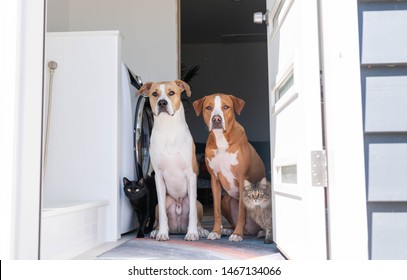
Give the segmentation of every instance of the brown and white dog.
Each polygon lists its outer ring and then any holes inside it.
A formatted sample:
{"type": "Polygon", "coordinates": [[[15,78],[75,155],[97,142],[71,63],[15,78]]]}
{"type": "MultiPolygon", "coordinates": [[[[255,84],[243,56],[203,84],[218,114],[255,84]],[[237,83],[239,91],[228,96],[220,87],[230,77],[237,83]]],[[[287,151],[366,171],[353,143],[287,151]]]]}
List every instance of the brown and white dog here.
{"type": "Polygon", "coordinates": [[[209,129],[209,135],[207,139],[205,153],[206,162],[208,170],[211,176],[211,187],[213,195],[214,213],[214,228],[207,238],[212,240],[221,238],[222,227],[221,218],[223,214],[226,218],[235,228],[233,234],[229,237],[229,241],[241,241],[245,231],[252,234],[256,234],[259,228],[253,221],[247,219],[242,197],[245,179],[251,182],[260,181],[265,175],[265,167],[260,157],[249,142],[244,129],[241,124],[236,121],[234,111],[239,115],[245,104],[244,100],[231,95],[216,93],[195,101],[193,104],[195,111],[198,117],[202,111],[204,120],[209,129]],[[227,194],[221,199],[222,185],[227,194]]]}
{"type": "Polygon", "coordinates": [[[181,100],[181,94],[184,90],[189,97],[191,92],[188,84],[180,80],[168,82],[147,82],[140,88],[139,93],[149,96],[149,100],[154,116],[154,122],[150,142],[150,156],[155,175],[158,203],[158,227],[149,235],[157,240],[162,241],[169,240],[169,233],[186,233],[185,240],[192,241],[197,240],[201,237],[205,237],[210,233],[201,226],[202,212],[202,205],[197,200],[197,177],[198,169],[195,152],[195,146],[185,118],[184,109],[181,100]]]}

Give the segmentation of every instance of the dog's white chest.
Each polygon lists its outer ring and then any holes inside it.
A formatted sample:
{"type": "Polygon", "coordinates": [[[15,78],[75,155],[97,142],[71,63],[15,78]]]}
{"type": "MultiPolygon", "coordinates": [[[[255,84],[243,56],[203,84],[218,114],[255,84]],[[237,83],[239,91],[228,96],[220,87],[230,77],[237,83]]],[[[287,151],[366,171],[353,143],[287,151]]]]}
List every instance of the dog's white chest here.
{"type": "Polygon", "coordinates": [[[225,178],[227,182],[220,182],[226,187],[228,194],[237,199],[239,198],[239,190],[235,183],[235,178],[232,172],[231,168],[238,164],[237,156],[237,152],[233,153],[226,152],[229,145],[227,141],[221,131],[214,131],[216,139],[217,146],[217,150],[214,151],[214,157],[211,159],[207,158],[208,164],[218,178],[219,180],[218,174],[220,173],[225,178]],[[227,185],[225,186],[225,183],[229,184],[227,185]]]}
{"type": "Polygon", "coordinates": [[[170,120],[178,115],[176,112],[175,116],[164,115],[159,117],[162,118],[155,122],[151,138],[150,149],[151,162],[155,171],[160,173],[165,183],[166,192],[175,199],[181,198],[186,196],[188,192],[187,188],[188,177],[192,168],[192,138],[188,130],[184,129],[179,124],[178,126],[166,120],[166,123],[162,123],[162,119],[166,119],[170,120]]]}

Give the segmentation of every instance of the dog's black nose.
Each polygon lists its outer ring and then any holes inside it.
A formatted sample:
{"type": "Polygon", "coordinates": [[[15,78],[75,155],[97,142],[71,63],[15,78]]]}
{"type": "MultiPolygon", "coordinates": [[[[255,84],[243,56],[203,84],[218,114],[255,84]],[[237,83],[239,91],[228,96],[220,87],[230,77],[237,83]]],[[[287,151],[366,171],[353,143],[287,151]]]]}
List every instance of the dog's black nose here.
{"type": "Polygon", "coordinates": [[[158,101],[158,106],[162,108],[162,107],[166,107],[168,104],[169,103],[165,100],[163,99],[158,101]]]}

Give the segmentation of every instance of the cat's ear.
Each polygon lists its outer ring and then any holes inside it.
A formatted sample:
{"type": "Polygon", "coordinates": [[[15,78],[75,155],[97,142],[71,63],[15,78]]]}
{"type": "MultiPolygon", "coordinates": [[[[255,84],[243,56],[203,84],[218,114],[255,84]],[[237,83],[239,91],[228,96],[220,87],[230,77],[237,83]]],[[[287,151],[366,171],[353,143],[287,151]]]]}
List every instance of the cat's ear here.
{"type": "Polygon", "coordinates": [[[137,181],[139,182],[137,182],[139,186],[142,186],[144,183],[144,179],[142,176],[142,178],[137,181]]]}
{"type": "Polygon", "coordinates": [[[130,182],[125,176],[123,179],[123,182],[124,186],[128,185],[130,182]]]}
{"type": "Polygon", "coordinates": [[[251,183],[247,180],[244,180],[244,187],[245,189],[249,189],[251,187],[251,183]]]}
{"type": "Polygon", "coordinates": [[[265,185],[267,184],[267,180],[265,176],[260,182],[260,184],[265,185]]]}

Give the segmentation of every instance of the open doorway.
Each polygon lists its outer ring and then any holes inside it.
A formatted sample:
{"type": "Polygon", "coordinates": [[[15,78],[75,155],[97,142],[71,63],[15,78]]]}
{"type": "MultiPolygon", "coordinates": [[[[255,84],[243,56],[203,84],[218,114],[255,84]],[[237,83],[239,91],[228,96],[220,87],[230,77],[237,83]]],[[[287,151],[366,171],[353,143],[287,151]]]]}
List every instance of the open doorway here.
{"type": "MultiPolygon", "coordinates": [[[[193,0],[181,0],[180,8],[181,14],[180,26],[181,42],[181,70],[187,71],[198,65],[199,69],[189,82],[192,90],[191,102],[209,94],[220,92],[234,95],[245,100],[245,107],[237,119],[244,127],[250,141],[260,155],[265,165],[267,178],[270,179],[270,145],[269,122],[267,47],[267,26],[253,24],[253,13],[266,10],[266,0],[193,0]]],[[[186,116],[189,127],[194,139],[199,160],[201,158],[200,164],[204,164],[203,156],[208,132],[201,116],[197,118],[191,104],[185,106],[186,116]]],[[[211,198],[209,180],[209,174],[205,172],[205,168],[201,168],[198,184],[198,195],[205,208],[211,208],[211,198]]]]}
{"type": "MultiPolygon", "coordinates": [[[[267,176],[270,177],[269,132],[266,27],[252,24],[253,12],[266,10],[265,0],[239,1],[222,0],[200,1],[166,1],[159,4],[146,0],[133,1],[129,0],[109,1],[95,5],[96,0],[79,1],[75,0],[47,0],[46,66],[51,59],[59,64],[54,74],[53,107],[51,126],[65,128],[61,133],[51,128],[50,143],[56,137],[75,146],[67,150],[66,145],[54,145],[55,165],[48,161],[48,175],[65,176],[61,184],[43,184],[43,202],[59,202],[66,199],[83,202],[85,190],[89,200],[103,202],[101,215],[113,217],[102,218],[109,227],[100,226],[95,232],[102,234],[101,242],[114,241],[129,231],[120,229],[124,222],[129,220],[123,218],[122,201],[118,191],[122,189],[120,182],[122,177],[132,175],[121,174],[124,165],[118,161],[126,158],[117,153],[120,141],[124,138],[116,125],[123,122],[123,117],[119,123],[112,117],[109,136],[113,145],[97,145],[91,142],[80,152],[77,146],[82,145],[85,133],[94,133],[95,127],[105,132],[107,122],[100,122],[100,116],[106,116],[108,112],[123,112],[121,103],[115,99],[103,101],[99,95],[107,89],[106,83],[112,80],[114,89],[103,95],[112,98],[120,87],[116,76],[125,77],[116,67],[122,61],[136,74],[141,76],[145,82],[178,79],[178,65],[182,62],[187,68],[199,65],[199,73],[190,81],[193,93],[185,107],[187,120],[196,143],[198,152],[203,153],[207,134],[207,130],[201,118],[197,118],[191,105],[194,100],[214,92],[223,92],[236,95],[247,102],[238,120],[245,128],[251,142],[263,159],[266,166],[267,176]],[[101,38],[106,35],[116,37],[113,51],[102,51],[101,46],[111,46],[105,42],[92,47],[82,42],[71,44],[72,58],[67,59],[68,46],[66,37],[101,38]],[[84,61],[92,54],[100,53],[103,60],[111,56],[115,66],[98,67],[102,60],[98,58],[89,63],[84,61]],[[79,135],[67,132],[68,124],[81,129],[81,142],[68,141],[64,135],[79,135]],[[81,74],[71,82],[67,82],[67,65],[73,65],[73,57],[79,62],[71,71],[76,75],[81,74]],[[60,126],[57,121],[58,111],[68,117],[68,121],[60,126]],[[110,193],[91,191],[89,185],[100,188],[103,184],[110,193]],[[100,155],[111,156],[109,160],[93,160],[91,164],[85,164],[85,159],[100,159],[100,155]],[[107,78],[101,78],[99,69],[108,69],[112,71],[107,78]],[[70,161],[58,161],[61,157],[58,153],[69,152],[70,161]],[[68,85],[75,86],[75,90],[61,95],[61,88],[68,89],[68,85]],[[102,163],[110,164],[109,172],[100,172],[102,163]],[[51,37],[58,37],[61,45],[51,44],[51,37]],[[91,105],[84,106],[83,98],[94,101],[91,105]],[[110,176],[113,181],[102,180],[101,174],[110,176]],[[89,156],[91,151],[96,151],[96,147],[100,148],[95,157],[89,156]],[[70,178],[78,179],[79,183],[71,184],[70,178]],[[75,106],[67,105],[66,99],[71,100],[75,106]],[[107,108],[102,111],[100,104],[105,104],[107,108]],[[78,108],[83,112],[83,116],[78,116],[78,108]],[[71,163],[69,167],[63,167],[62,163],[71,163]],[[185,34],[188,29],[194,38],[185,34]],[[181,23],[176,19],[181,12],[181,23]],[[91,109],[101,110],[96,113],[91,113],[91,109]],[[65,195],[67,190],[76,195],[65,195]],[[96,85],[104,88],[96,91],[96,85]],[[84,122],[90,117],[96,120],[84,122]],[[185,11],[183,4],[190,5],[185,11]],[[88,71],[86,75],[77,70],[88,71]],[[88,171],[90,166],[96,173],[88,171]],[[89,71],[89,65],[96,69],[89,71]],[[56,111],[58,103],[61,109],[56,111]],[[93,180],[88,185],[86,180],[93,180]],[[98,81],[90,82],[91,78],[98,81]],[[75,185],[78,191],[73,191],[75,185]]],[[[42,246],[49,244],[52,251],[48,258],[61,258],[60,251],[65,254],[67,250],[52,246],[51,234],[47,234],[47,215],[53,217],[54,208],[67,210],[59,204],[51,209],[42,209],[42,246]]],[[[41,258],[47,258],[46,248],[41,248],[41,258]]],[[[47,68],[46,72],[47,80],[50,75],[47,68]]]]}

